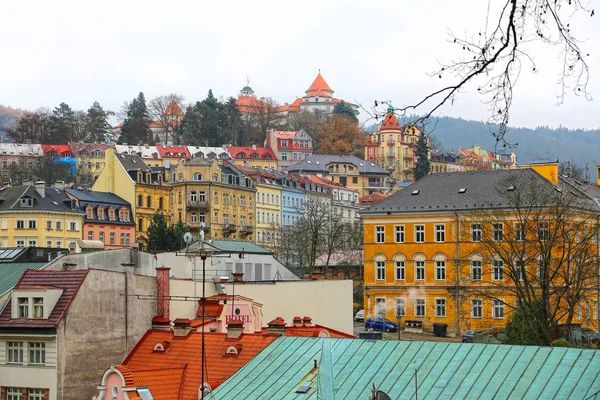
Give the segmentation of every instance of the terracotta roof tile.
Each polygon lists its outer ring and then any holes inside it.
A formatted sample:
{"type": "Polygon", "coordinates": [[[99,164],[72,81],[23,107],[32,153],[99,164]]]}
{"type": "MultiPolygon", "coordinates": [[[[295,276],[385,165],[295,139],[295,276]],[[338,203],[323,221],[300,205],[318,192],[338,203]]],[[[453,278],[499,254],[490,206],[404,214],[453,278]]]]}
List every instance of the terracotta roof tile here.
{"type": "Polygon", "coordinates": [[[45,155],[47,155],[50,153],[55,153],[59,156],[62,157],[66,154],[74,154],[73,150],[69,145],[65,144],[42,144],[42,149],[45,155]]]}
{"type": "Polygon", "coordinates": [[[331,95],[320,90],[313,90],[315,91],[311,91],[305,96],[304,96],[305,98],[312,97],[331,97],[331,95]]]}
{"type": "Polygon", "coordinates": [[[322,76],[320,72],[319,72],[317,76],[309,88],[306,92],[307,93],[314,91],[320,90],[329,91],[333,92],[333,91],[329,86],[322,76]]]}
{"type": "Polygon", "coordinates": [[[62,271],[38,270],[26,270],[17,284],[16,288],[36,286],[51,286],[62,289],[63,293],[54,307],[48,319],[11,319],[12,305],[12,299],[8,301],[6,306],[0,315],[0,328],[54,328],[58,325],[62,318],[86,277],[89,270],[84,270],[62,271]]]}
{"type": "Polygon", "coordinates": [[[184,158],[188,159],[192,157],[186,145],[164,145],[159,143],[155,145],[161,158],[184,158]]]}
{"type": "Polygon", "coordinates": [[[178,105],[173,99],[165,112],[165,115],[171,115],[184,116],[184,114],[179,105],[178,105]]]}
{"type": "Polygon", "coordinates": [[[234,146],[228,145],[227,148],[232,157],[236,159],[240,159],[239,155],[244,153],[246,157],[242,159],[251,159],[251,154],[256,154],[259,159],[265,159],[276,160],[277,158],[273,150],[269,147],[257,147],[254,149],[250,146],[234,146]]]}

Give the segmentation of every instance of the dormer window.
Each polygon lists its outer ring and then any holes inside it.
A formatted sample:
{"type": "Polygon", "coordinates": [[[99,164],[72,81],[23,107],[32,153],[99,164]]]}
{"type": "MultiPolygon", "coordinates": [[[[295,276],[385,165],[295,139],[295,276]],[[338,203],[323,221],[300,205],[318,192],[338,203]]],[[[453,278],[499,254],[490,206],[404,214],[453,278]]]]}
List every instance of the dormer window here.
{"type": "Polygon", "coordinates": [[[20,201],[20,206],[23,207],[33,207],[34,203],[34,199],[32,198],[21,198],[20,201]]]}
{"type": "Polygon", "coordinates": [[[94,150],[93,155],[95,157],[102,157],[102,153],[101,150],[94,150]]]}
{"type": "Polygon", "coordinates": [[[104,220],[104,208],[102,207],[98,207],[97,213],[98,215],[98,219],[100,220],[104,220]]]}
{"type": "Polygon", "coordinates": [[[112,208],[110,208],[109,211],[109,220],[114,221],[115,219],[115,210],[112,208]]]}
{"type": "Polygon", "coordinates": [[[33,318],[43,318],[44,316],[44,305],[43,298],[39,297],[34,297],[33,300],[33,318]]]}
{"type": "Polygon", "coordinates": [[[18,318],[29,318],[29,298],[18,298],[18,318]]]}
{"type": "Polygon", "coordinates": [[[86,209],[86,218],[91,219],[93,219],[93,210],[92,206],[87,206],[86,209]]]}

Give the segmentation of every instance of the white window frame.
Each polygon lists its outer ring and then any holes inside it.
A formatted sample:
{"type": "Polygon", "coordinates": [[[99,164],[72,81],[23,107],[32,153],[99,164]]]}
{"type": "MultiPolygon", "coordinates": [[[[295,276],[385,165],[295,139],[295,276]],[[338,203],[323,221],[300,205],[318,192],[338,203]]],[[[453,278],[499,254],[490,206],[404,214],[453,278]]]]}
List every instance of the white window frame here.
{"type": "Polygon", "coordinates": [[[483,277],[483,264],[481,260],[478,260],[472,259],[470,263],[471,271],[471,280],[474,281],[481,281],[483,277]],[[475,271],[478,271],[478,274],[475,274],[475,271]]]}
{"type": "Polygon", "coordinates": [[[492,260],[492,281],[499,282],[503,282],[504,280],[504,264],[502,260],[492,260]],[[500,271],[499,273],[497,272],[500,271]]]}
{"type": "Polygon", "coordinates": [[[472,223],[471,226],[471,241],[474,242],[481,242],[483,229],[482,228],[482,224],[478,223],[472,223]]]}
{"type": "Polygon", "coordinates": [[[527,273],[527,265],[525,261],[516,260],[515,263],[515,280],[517,280],[521,282],[524,281],[525,274],[527,273]]]}
{"type": "Polygon", "coordinates": [[[445,281],[446,279],[446,260],[436,260],[435,263],[435,280],[440,281],[445,281]],[[444,277],[440,277],[440,271],[442,272],[443,276],[444,277]]]}
{"type": "Polygon", "coordinates": [[[505,317],[505,307],[504,300],[502,299],[495,299],[493,300],[492,301],[492,315],[494,319],[504,319],[505,317]],[[498,316],[498,315],[497,311],[501,311],[502,316],[498,316]]]}
{"type": "Polygon", "coordinates": [[[415,281],[425,281],[426,273],[426,271],[425,260],[416,260],[414,261],[415,267],[415,281]],[[419,271],[422,270],[422,278],[419,278],[419,271]],[[422,265],[419,264],[422,263],[422,265]]]}
{"type": "Polygon", "coordinates": [[[385,226],[375,226],[375,243],[385,243],[385,226]]]}
{"type": "Polygon", "coordinates": [[[20,341],[7,341],[7,349],[6,360],[8,364],[24,364],[25,346],[24,342],[20,341]]]}
{"type": "Polygon", "coordinates": [[[393,263],[395,263],[395,280],[400,281],[404,281],[406,278],[406,264],[405,260],[397,260],[393,263]]]}
{"type": "Polygon", "coordinates": [[[445,224],[436,224],[435,226],[434,224],[435,238],[435,242],[438,243],[444,243],[445,241],[445,224]]]}
{"type": "Polygon", "coordinates": [[[375,308],[376,318],[385,318],[387,313],[387,310],[386,297],[376,297],[375,302],[375,308]],[[384,307],[383,308],[383,312],[381,312],[379,305],[379,304],[383,303],[384,307]]]}
{"type": "Polygon", "coordinates": [[[425,225],[420,224],[414,226],[415,236],[415,243],[425,243],[425,225]]]}
{"type": "Polygon", "coordinates": [[[426,317],[426,298],[415,298],[414,303],[414,316],[418,318],[422,318],[426,317]],[[418,312],[422,306],[422,315],[418,312]],[[422,303],[422,304],[419,303],[423,302],[422,303]]]}
{"type": "Polygon", "coordinates": [[[375,261],[376,269],[376,280],[381,281],[385,281],[385,265],[386,261],[378,260],[380,261],[375,261]]]}
{"type": "Polygon", "coordinates": [[[492,240],[495,242],[502,242],[504,239],[504,224],[502,223],[493,223],[492,226],[492,240]]]}
{"type": "Polygon", "coordinates": [[[478,298],[474,298],[476,299],[471,299],[471,318],[473,318],[478,319],[483,318],[483,300],[478,298]],[[477,308],[479,316],[478,314],[477,316],[475,311],[477,308]],[[476,306],[475,302],[479,302],[476,306]]]}
{"type": "Polygon", "coordinates": [[[402,297],[399,297],[395,298],[395,316],[399,316],[404,317],[406,316],[406,298],[402,297]],[[401,311],[399,313],[398,309],[399,310],[401,311]]]}
{"type": "Polygon", "coordinates": [[[404,243],[405,241],[405,226],[403,225],[395,225],[394,228],[395,243],[404,243]]]}
{"type": "Polygon", "coordinates": [[[45,351],[46,351],[44,342],[28,342],[28,352],[29,356],[28,363],[36,365],[45,365],[45,351]]]}
{"type": "Polygon", "coordinates": [[[445,296],[444,298],[435,298],[435,317],[438,318],[445,318],[446,316],[447,304],[445,296]],[[440,310],[443,310],[443,316],[440,312],[440,310]]]}
{"type": "Polygon", "coordinates": [[[520,242],[526,241],[525,240],[526,235],[525,232],[525,224],[521,222],[514,223],[514,227],[515,241],[520,242]]]}

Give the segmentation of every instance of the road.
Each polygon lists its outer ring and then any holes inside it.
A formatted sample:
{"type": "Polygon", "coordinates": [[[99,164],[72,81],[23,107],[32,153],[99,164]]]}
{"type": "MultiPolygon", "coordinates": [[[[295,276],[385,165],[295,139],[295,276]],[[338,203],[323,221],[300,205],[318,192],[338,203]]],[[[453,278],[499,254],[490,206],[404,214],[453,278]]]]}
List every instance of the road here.
{"type": "MultiPolygon", "coordinates": [[[[400,335],[401,340],[420,341],[427,341],[450,342],[461,342],[461,338],[447,337],[439,337],[435,336],[431,333],[424,333],[422,334],[401,332],[400,335]]],[[[360,322],[354,321],[354,334],[358,337],[358,332],[364,332],[364,322],[360,322]]],[[[398,336],[397,332],[387,333],[383,332],[383,340],[397,340],[398,336]]]]}

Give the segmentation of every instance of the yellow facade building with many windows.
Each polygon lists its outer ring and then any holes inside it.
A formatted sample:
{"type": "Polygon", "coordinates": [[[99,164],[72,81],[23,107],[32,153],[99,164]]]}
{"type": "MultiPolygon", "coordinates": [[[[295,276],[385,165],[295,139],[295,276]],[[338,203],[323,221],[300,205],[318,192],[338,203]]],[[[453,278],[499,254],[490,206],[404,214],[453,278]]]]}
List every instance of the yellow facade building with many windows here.
{"type": "Polygon", "coordinates": [[[172,207],[174,211],[175,222],[184,222],[189,228],[191,233],[197,237],[200,229],[204,230],[206,238],[225,238],[241,240],[254,240],[255,222],[255,202],[256,192],[251,179],[230,165],[227,161],[203,158],[192,158],[191,160],[183,161],[171,168],[170,173],[170,179],[173,190],[172,207]]]}
{"type": "Polygon", "coordinates": [[[62,190],[44,186],[45,182],[38,182],[34,184],[3,188],[0,192],[0,241],[2,247],[38,247],[75,248],[76,241],[82,238],[83,220],[84,214],[62,190]]]}
{"type": "MultiPolygon", "coordinates": [[[[537,186],[536,190],[549,196],[563,190],[531,169],[456,173],[432,174],[361,212],[364,224],[364,253],[365,311],[366,317],[386,317],[395,321],[397,315],[401,315],[402,323],[431,330],[434,323],[448,324],[448,330],[459,334],[467,330],[505,326],[510,314],[517,305],[515,293],[527,281],[534,291],[538,291],[538,282],[542,282],[541,271],[559,271],[564,266],[555,266],[559,249],[543,247],[546,241],[558,228],[558,223],[543,215],[533,228],[530,220],[523,219],[526,212],[518,209],[506,200],[520,185],[506,182],[529,182],[537,186]],[[527,251],[517,251],[525,242],[527,251]]],[[[598,300],[596,291],[583,294],[572,308],[574,312],[571,322],[595,329],[598,325],[598,300]]],[[[588,207],[589,226],[574,227],[570,221],[561,221],[563,229],[574,240],[597,232],[599,211],[595,200],[576,188],[570,188],[588,207]]],[[[592,254],[598,254],[596,239],[589,241],[592,254]]],[[[558,313],[555,318],[563,323],[568,322],[568,315],[558,313]]],[[[553,282],[563,282],[562,278],[553,275],[553,282]]]]}

